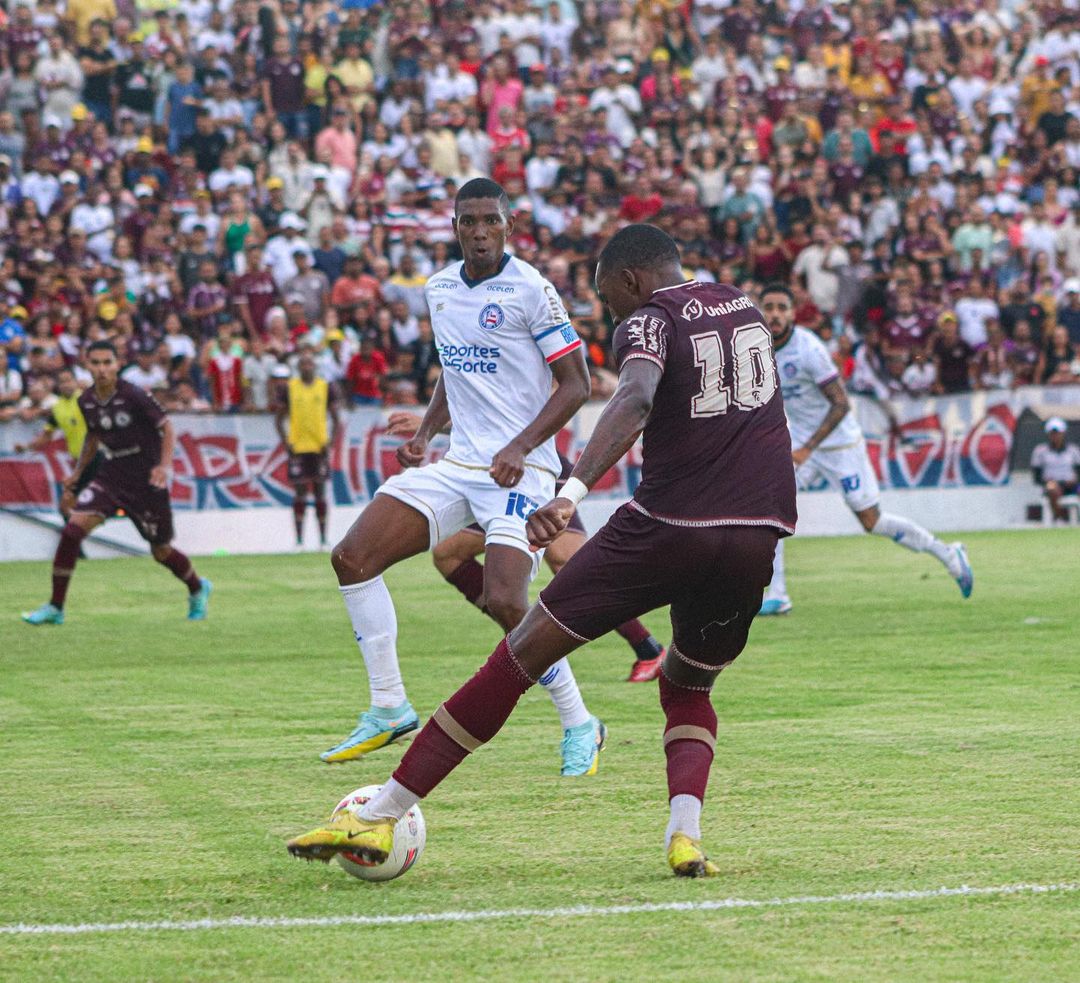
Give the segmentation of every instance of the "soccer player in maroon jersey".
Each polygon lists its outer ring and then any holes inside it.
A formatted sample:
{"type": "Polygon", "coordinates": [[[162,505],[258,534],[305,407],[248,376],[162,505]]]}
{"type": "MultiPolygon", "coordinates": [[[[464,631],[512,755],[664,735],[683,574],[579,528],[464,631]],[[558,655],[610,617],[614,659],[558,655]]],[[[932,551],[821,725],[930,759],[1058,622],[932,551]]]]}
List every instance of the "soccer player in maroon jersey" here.
{"type": "Polygon", "coordinates": [[[188,556],[171,546],[173,527],[168,488],[175,437],[172,426],[161,406],[147,392],[119,378],[120,364],[113,344],[100,340],[87,347],[87,362],[95,384],[80,395],[78,403],[87,423],[87,437],[74,471],[64,482],[65,490],[74,488],[100,448],[105,457],[92,481],[77,496],[73,510],[63,530],[54,559],[51,600],[22,618],[31,625],[63,624],[65,599],[83,539],[96,527],[122,509],[143,537],[150,545],[153,557],[185,584],[189,592],[188,620],[205,620],[211,587],[210,581],[198,577],[188,556]]]}
{"type": "Polygon", "coordinates": [[[796,517],[791,447],[768,329],[753,302],[736,287],[684,280],[678,248],[669,235],[650,225],[634,224],[619,231],[602,250],[596,272],[596,287],[617,325],[612,341],[620,372],[619,385],[561,493],[529,517],[529,537],[535,548],[547,547],[566,528],[585,493],[643,435],[643,479],[635,494],[556,576],[520,624],[503,640],[477,674],[435,712],[386,784],[356,815],[346,811],[287,845],[293,856],[326,861],[344,851],[381,863],[392,847],[395,821],[432,790],[469,754],[496,735],[521,697],[554,661],[630,618],[670,604],[673,638],[661,669],[659,696],[666,720],[664,739],[670,807],[667,841],[668,866],[679,876],[711,876],[720,873],[700,847],[700,813],[716,740],[717,720],[709,695],[717,674],[741,653],[771,574],[772,554],[779,538],[794,533],[796,517]]]}

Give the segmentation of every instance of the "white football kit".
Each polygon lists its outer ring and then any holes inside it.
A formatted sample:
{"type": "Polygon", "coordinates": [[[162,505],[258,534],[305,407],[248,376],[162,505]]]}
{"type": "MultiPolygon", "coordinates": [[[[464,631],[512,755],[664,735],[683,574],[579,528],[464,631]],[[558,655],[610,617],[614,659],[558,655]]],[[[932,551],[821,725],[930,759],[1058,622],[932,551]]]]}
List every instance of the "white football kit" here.
{"type": "Polygon", "coordinates": [[[485,543],[511,546],[529,552],[525,524],[529,515],[553,496],[560,465],[553,437],[528,455],[523,479],[512,490],[498,486],[488,473],[494,456],[535,420],[553,391],[550,364],[582,347],[556,290],[534,267],[506,254],[496,274],[481,281],[470,281],[460,261],[431,276],[424,288],[443,371],[442,377],[452,422],[449,451],[441,461],[391,477],[379,490],[412,506],[428,518],[432,546],[476,521],[485,530],[485,543]]]}
{"type": "MultiPolygon", "coordinates": [[[[839,373],[823,343],[813,332],[797,326],[786,344],[774,351],[793,448],[801,447],[816,431],[829,411],[830,403],[820,388],[838,377],[839,373]]],[[[796,475],[800,488],[808,488],[820,477],[842,492],[846,503],[853,511],[859,512],[877,505],[880,498],[880,488],[866,449],[865,440],[853,413],[849,411],[843,419],[797,470],[796,475]]]]}

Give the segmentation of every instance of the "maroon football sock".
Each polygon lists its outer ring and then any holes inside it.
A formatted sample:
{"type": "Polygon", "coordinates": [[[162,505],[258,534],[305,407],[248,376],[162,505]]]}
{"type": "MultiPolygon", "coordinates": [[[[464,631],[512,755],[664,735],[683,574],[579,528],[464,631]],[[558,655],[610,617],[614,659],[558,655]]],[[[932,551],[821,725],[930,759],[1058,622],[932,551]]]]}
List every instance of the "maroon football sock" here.
{"type": "Polygon", "coordinates": [[[79,556],[82,541],[88,532],[68,521],[62,529],[59,543],[54,558],[52,573],[52,594],[50,603],[59,609],[63,608],[70,581],[79,556]]]}
{"type": "Polygon", "coordinates": [[[650,634],[647,628],[639,620],[635,619],[618,626],[615,630],[618,634],[628,642],[631,646],[636,648],[639,644],[649,639],[650,634]]]}
{"type": "Polygon", "coordinates": [[[293,500],[292,507],[294,518],[294,524],[297,542],[301,542],[303,537],[303,526],[306,508],[306,496],[296,495],[293,500]]]}
{"type": "Polygon", "coordinates": [[[320,541],[324,543],[326,542],[328,508],[325,498],[320,498],[315,500],[315,511],[319,529],[320,541]]]}
{"type": "Polygon", "coordinates": [[[479,601],[483,594],[484,580],[484,566],[471,558],[464,561],[445,579],[463,594],[470,603],[480,607],[479,601]]]}
{"type": "Polygon", "coordinates": [[[661,670],[659,678],[660,701],[666,717],[664,741],[667,769],[669,799],[681,794],[691,795],[703,801],[713,758],[717,725],[717,718],[708,692],[684,688],[671,683],[661,670]]]}
{"type": "Polygon", "coordinates": [[[521,697],[535,683],[518,663],[505,638],[477,673],[438,709],[407,750],[393,776],[402,786],[421,797],[428,795],[469,753],[488,741],[500,730],[521,697]]]}
{"type": "Polygon", "coordinates": [[[200,579],[196,574],[190,559],[184,553],[173,547],[166,558],[160,562],[188,587],[190,593],[194,594],[200,590],[202,585],[200,579]]]}

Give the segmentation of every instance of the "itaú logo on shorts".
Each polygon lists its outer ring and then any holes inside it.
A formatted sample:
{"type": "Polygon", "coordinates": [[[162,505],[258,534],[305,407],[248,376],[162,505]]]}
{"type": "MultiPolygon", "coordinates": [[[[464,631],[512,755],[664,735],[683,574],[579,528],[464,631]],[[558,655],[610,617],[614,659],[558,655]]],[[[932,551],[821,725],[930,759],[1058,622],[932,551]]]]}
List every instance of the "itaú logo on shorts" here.
{"type": "Polygon", "coordinates": [[[498,368],[498,360],[501,356],[500,348],[496,346],[456,345],[444,345],[439,348],[440,360],[443,368],[467,374],[495,374],[498,368]]]}
{"type": "Polygon", "coordinates": [[[524,521],[539,508],[539,503],[519,492],[511,492],[508,497],[505,516],[516,516],[524,521]]]}

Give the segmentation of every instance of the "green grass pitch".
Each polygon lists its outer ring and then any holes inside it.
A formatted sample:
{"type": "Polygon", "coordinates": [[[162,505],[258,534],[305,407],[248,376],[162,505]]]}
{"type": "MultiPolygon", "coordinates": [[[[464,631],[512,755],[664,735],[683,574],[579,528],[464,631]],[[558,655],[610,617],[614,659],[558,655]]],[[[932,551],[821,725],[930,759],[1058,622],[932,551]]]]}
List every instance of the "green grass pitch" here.
{"type": "MultiPolygon", "coordinates": [[[[655,685],[625,685],[630,649],[615,635],[578,652],[572,661],[588,702],[611,728],[598,777],[559,779],[557,718],[543,692],[530,692],[500,737],[464,764],[426,804],[427,853],[407,876],[382,886],[358,883],[338,868],[290,860],[283,840],[319,821],[345,791],[385,779],[402,753],[396,745],[353,765],[325,766],[316,755],[346,733],[368,697],[366,680],[325,555],[202,559],[197,567],[216,584],[208,623],[187,624],[181,585],[147,559],[81,563],[62,628],[30,629],[16,617],[48,596],[47,564],[6,564],[0,571],[0,926],[273,916],[375,915],[839,895],[850,892],[1080,882],[1080,643],[1080,530],[1046,530],[968,536],[977,585],[967,603],[935,562],[870,537],[793,541],[787,550],[795,613],[755,623],[747,651],[718,681],[719,742],[704,819],[705,844],[725,875],[706,882],[675,881],[664,865],[665,786],[655,685]]],[[[1080,892],[795,904],[769,908],[509,918],[469,923],[224,928],[38,936],[0,933],[0,978],[16,980],[660,980],[1060,980],[1080,978],[1080,892]]],[[[419,557],[387,576],[398,607],[402,661],[412,700],[423,715],[432,711],[490,652],[499,634],[419,557]]],[[[666,616],[658,611],[647,622],[666,641],[666,616]]]]}

